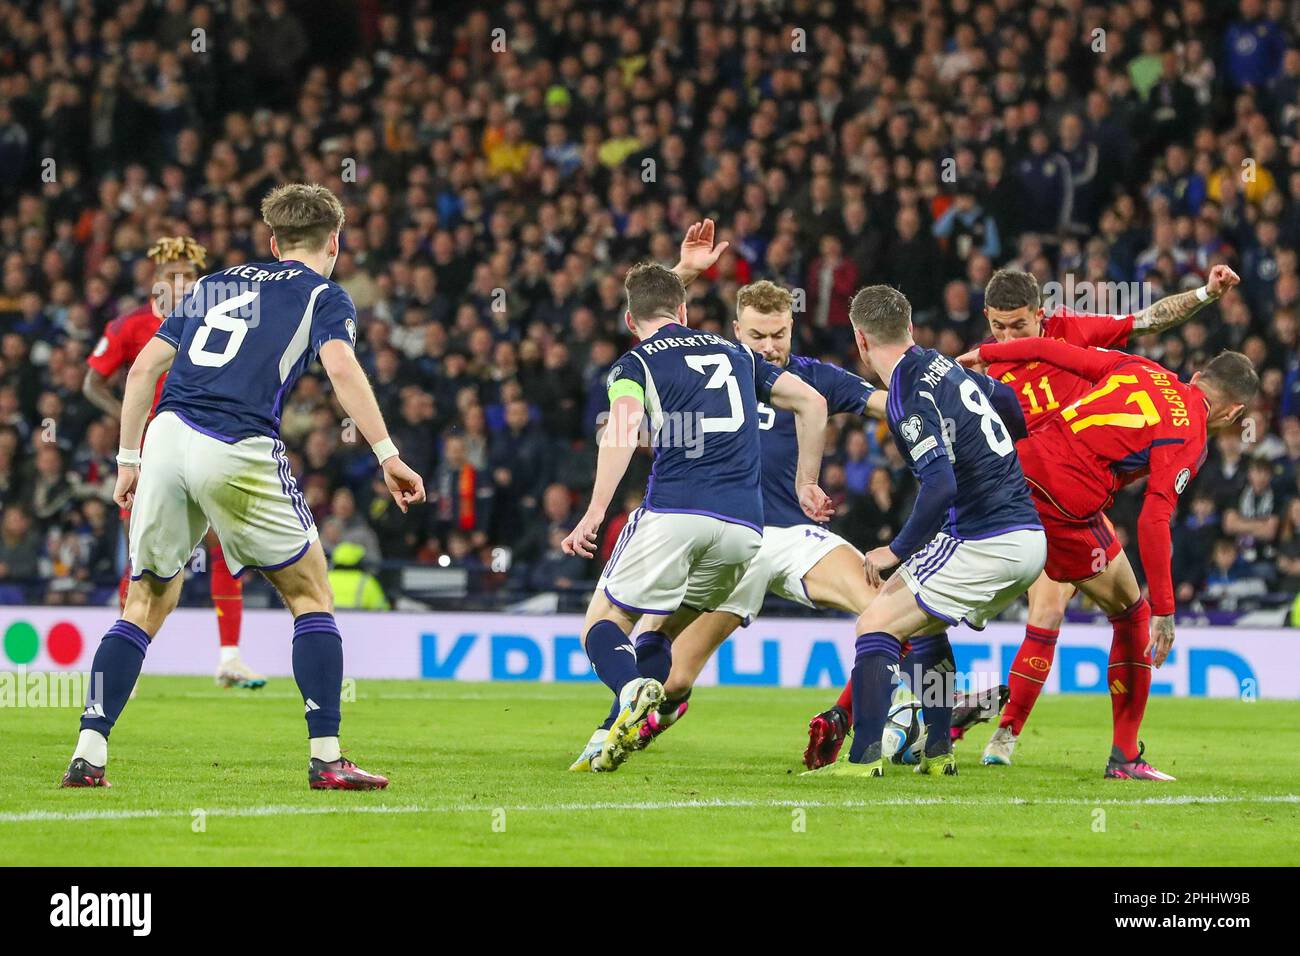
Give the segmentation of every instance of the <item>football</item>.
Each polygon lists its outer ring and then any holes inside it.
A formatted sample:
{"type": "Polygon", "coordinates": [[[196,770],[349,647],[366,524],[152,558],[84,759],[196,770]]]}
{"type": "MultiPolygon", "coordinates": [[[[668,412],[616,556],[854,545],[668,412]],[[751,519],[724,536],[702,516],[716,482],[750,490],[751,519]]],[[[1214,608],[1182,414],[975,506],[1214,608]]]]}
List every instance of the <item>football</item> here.
{"type": "Polygon", "coordinates": [[[882,756],[897,764],[918,764],[925,742],[925,729],[922,721],[920,701],[912,698],[905,700],[897,700],[891,705],[882,737],[882,756]]]}

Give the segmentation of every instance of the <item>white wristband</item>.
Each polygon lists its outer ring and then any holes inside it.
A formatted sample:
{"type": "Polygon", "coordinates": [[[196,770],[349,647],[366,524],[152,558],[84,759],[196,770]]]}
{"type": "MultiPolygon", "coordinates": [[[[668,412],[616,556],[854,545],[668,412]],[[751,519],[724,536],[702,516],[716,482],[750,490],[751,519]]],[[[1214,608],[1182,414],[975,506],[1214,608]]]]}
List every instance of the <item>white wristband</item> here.
{"type": "Polygon", "coordinates": [[[139,467],[141,463],[141,455],[139,449],[128,449],[120,447],[117,453],[116,460],[117,464],[121,466],[130,466],[139,467]]]}
{"type": "Polygon", "coordinates": [[[1196,295],[1199,301],[1204,303],[1210,301],[1211,297],[1207,286],[1202,286],[1195,290],[1196,291],[1196,295]]]}
{"type": "Polygon", "coordinates": [[[399,453],[393,441],[389,437],[373,445],[372,450],[381,465],[389,458],[396,457],[399,453]]]}

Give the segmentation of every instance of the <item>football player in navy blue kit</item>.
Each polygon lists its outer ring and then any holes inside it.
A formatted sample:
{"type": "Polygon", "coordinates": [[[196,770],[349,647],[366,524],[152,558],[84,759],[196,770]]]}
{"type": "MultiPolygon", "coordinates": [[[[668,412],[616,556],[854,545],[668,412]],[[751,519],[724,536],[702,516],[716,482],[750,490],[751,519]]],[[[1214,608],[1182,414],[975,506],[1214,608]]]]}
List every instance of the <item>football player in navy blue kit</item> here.
{"type": "Polygon", "coordinates": [[[911,515],[890,544],[869,551],[865,559],[868,580],[882,590],[857,620],[856,658],[853,670],[854,740],[848,755],[809,774],[876,777],[885,773],[879,742],[900,671],[901,643],[910,642],[907,664],[913,688],[921,697],[928,739],[917,771],[935,776],[957,773],[950,738],[954,661],[945,629],[962,622],[979,629],[1034,582],[1046,560],[1046,540],[1015,451],[1015,440],[1026,432],[1016,395],[1005,385],[962,367],[935,350],[919,348],[912,339],[911,306],[901,293],[887,286],[869,286],[855,295],[849,311],[861,357],[888,383],[887,419],[895,439],[920,485],[911,515]],[[885,582],[882,575],[902,562],[900,570],[885,582]]]}
{"type": "Polygon", "coordinates": [[[637,445],[643,418],[649,420],[655,458],[643,505],[629,519],[601,576],[584,625],[584,646],[597,674],[618,697],[619,712],[609,728],[596,731],[571,769],[601,772],[618,768],[650,711],[662,702],[665,670],[638,658],[629,635],[643,614],[663,619],[656,629],[671,639],[699,614],[714,610],[728,597],[761,545],[764,524],[758,402],[793,411],[798,459],[790,473],[792,495],[810,520],[825,521],[831,513],[829,500],[819,486],[827,401],[803,380],[771,364],[745,346],[687,326],[686,293],[679,276],[657,265],[645,263],[631,269],[626,279],[628,327],[640,342],[613,365],[606,382],[612,407],[602,434],[590,506],[563,545],[567,553],[593,557],[597,532],[637,445]]]}
{"type": "Polygon", "coordinates": [[[132,512],[129,545],[132,579],[121,618],[109,629],[94,655],[92,686],[64,787],[106,786],[107,738],[126,704],[150,644],[179,599],[185,563],[210,526],[220,538],[232,574],[258,569],[276,587],[293,616],[293,671],[304,700],[310,752],[308,779],[312,789],[378,789],[389,784],[384,776],[368,773],[342,757],[338,738],[343,667],[342,639],[335,621],[325,559],[311,512],[291,473],[278,430],[284,401],[308,366],[319,358],[337,399],[374,451],[390,493],[402,511],[425,498],[422,479],[399,458],[367,378],[354,354],[356,311],[347,291],[329,279],[337,258],[345,211],[337,198],[321,185],[288,184],[274,189],[262,202],[263,217],[272,232],[271,251],[279,261],[237,265],[201,278],[131,365],[124,399],[115,501],[132,512]],[[168,375],[143,454],[141,443],[157,380],[168,375]]]}
{"type": "MultiPolygon", "coordinates": [[[[868,605],[875,592],[863,575],[862,554],[846,540],[806,517],[793,493],[797,443],[795,418],[792,413],[758,404],[764,512],[763,544],[738,584],[716,610],[700,616],[669,645],[668,638],[659,630],[645,630],[636,637],[638,655],[671,655],[671,670],[665,685],[666,698],[642,726],[640,743],[646,744],[684,715],[692,686],[710,657],[736,629],[748,625],[760,610],[768,592],[810,607],[830,607],[858,614],[868,605]]],[[[792,353],[793,297],[788,290],[764,279],[738,291],[734,337],[770,362],[804,380],[826,398],[829,413],[884,418],[886,397],[859,376],[830,364],[792,353]]]]}

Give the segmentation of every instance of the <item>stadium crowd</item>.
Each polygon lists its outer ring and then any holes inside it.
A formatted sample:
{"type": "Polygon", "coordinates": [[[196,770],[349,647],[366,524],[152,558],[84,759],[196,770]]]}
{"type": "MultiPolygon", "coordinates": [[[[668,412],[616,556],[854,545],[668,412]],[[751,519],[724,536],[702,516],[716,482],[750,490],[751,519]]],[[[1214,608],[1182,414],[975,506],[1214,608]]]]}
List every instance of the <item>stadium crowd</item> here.
{"type": "MultiPolygon", "coordinates": [[[[334,278],[354,297],[360,320],[357,346],[405,459],[425,476],[431,499],[415,520],[399,520],[368,452],[340,422],[322,377],[305,376],[283,410],[284,441],[328,548],[357,543],[370,560],[468,568],[473,591],[486,597],[589,589],[598,567],[560,552],[589,482],[606,371],[626,346],[621,273],[640,258],[672,263],[687,224],[711,215],[730,248],[688,291],[693,324],[727,332],[738,286],[766,277],[801,291],[796,348],[862,371],[849,334],[847,300],[864,283],[889,282],[912,300],[919,342],[956,354],[987,336],[981,290],[997,266],[1032,270],[1053,302],[1096,311],[1132,311],[1170,292],[1199,286],[1211,264],[1227,262],[1243,277],[1240,288],[1178,329],[1133,344],[1182,374],[1225,346],[1246,352],[1261,371],[1264,392],[1240,432],[1221,436],[1175,518],[1179,601],[1227,608],[1300,591],[1300,64],[1297,4],[1274,0],[1096,3],[1042,0],[651,0],[511,0],[488,12],[460,3],[292,3],[285,0],[0,0],[0,601],[106,601],[123,558],[112,488],[117,426],[82,395],[87,358],[108,321],[148,300],[154,270],[144,251],[160,236],[190,234],[207,249],[207,270],[271,256],[258,201],[283,180],[320,181],[345,199],[348,225],[334,278]]],[[[865,422],[833,421],[823,485],[837,501],[836,528],[864,549],[889,539],[910,505],[911,477],[884,429],[865,422]]],[[[646,454],[603,538],[606,556],[649,471],[646,454]]],[[[1123,537],[1132,533],[1140,497],[1129,488],[1112,513],[1123,537]]]]}

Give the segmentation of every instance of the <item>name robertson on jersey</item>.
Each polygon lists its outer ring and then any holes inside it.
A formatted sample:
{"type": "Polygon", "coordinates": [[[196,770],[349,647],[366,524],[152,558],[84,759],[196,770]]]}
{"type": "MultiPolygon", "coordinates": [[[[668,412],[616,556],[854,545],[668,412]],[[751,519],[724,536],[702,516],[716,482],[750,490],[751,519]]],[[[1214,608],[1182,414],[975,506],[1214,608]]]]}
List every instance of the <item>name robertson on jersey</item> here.
{"type": "Polygon", "coordinates": [[[648,354],[654,354],[658,352],[681,347],[698,347],[708,345],[723,346],[729,349],[736,348],[733,342],[711,333],[701,332],[686,336],[667,337],[641,343],[638,348],[648,354]]]}

